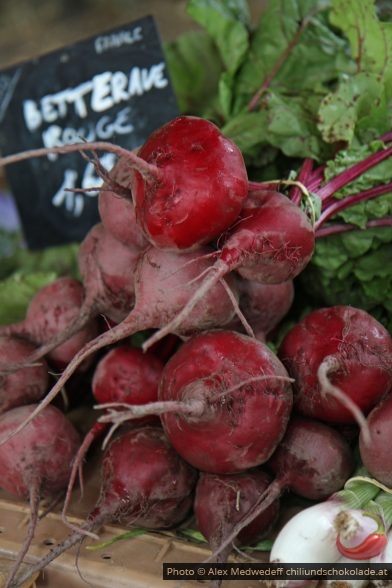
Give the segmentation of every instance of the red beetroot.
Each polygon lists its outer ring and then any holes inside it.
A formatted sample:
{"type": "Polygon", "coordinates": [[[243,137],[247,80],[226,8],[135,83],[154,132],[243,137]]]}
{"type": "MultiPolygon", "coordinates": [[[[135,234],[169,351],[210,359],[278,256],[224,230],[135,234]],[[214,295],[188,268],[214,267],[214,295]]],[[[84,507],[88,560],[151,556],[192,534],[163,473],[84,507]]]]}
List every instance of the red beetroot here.
{"type": "Polygon", "coordinates": [[[130,174],[129,163],[125,157],[121,157],[107,175],[107,179],[100,190],[98,200],[98,208],[101,221],[107,231],[111,233],[113,237],[125,245],[131,247],[143,248],[148,244],[147,240],[136,221],[136,217],[132,197],[131,186],[132,174],[130,174]]]}
{"type": "MultiPolygon", "coordinates": [[[[265,471],[253,469],[239,474],[218,475],[207,473],[201,473],[196,486],[194,509],[197,527],[207,540],[212,551],[217,550],[235,525],[242,519],[271,483],[271,478],[265,471]]],[[[277,498],[260,516],[255,518],[249,525],[241,531],[235,542],[240,545],[249,545],[261,539],[267,535],[276,521],[279,511],[279,499],[277,498]]],[[[224,551],[218,553],[217,562],[225,562],[232,549],[232,545],[228,545],[224,551]]]]}
{"type": "MultiPolygon", "coordinates": [[[[251,280],[243,279],[239,281],[240,300],[239,304],[245,318],[253,330],[255,336],[261,340],[265,340],[267,335],[277,326],[288,312],[293,302],[294,296],[294,287],[292,279],[278,284],[264,284],[251,280]]],[[[241,322],[237,319],[234,324],[239,330],[241,327],[241,322]]]]}
{"type": "MultiPolygon", "coordinates": [[[[44,497],[53,497],[66,487],[71,468],[72,461],[77,451],[80,442],[78,434],[72,425],[60,410],[53,406],[47,406],[21,433],[0,447],[0,487],[18,498],[30,500],[31,519],[25,540],[14,564],[11,569],[7,583],[7,587],[12,585],[12,580],[30,546],[38,518],[38,511],[40,499],[44,497]]],[[[35,405],[29,405],[11,409],[0,416],[0,435],[2,436],[15,429],[15,427],[33,413],[35,405]]]]}
{"type": "Polygon", "coordinates": [[[161,414],[161,421],[171,443],[182,457],[199,470],[222,474],[239,472],[267,461],[283,436],[291,413],[292,393],[289,379],[283,366],[267,345],[253,338],[231,331],[217,330],[202,333],[191,338],[177,351],[165,365],[159,389],[159,402],[140,407],[134,406],[116,415],[111,414],[101,417],[102,421],[122,422],[149,414],[161,414]]]}
{"type": "Polygon", "coordinates": [[[164,366],[163,362],[151,353],[144,353],[139,349],[124,345],[122,345],[108,351],[98,363],[95,369],[92,382],[92,389],[95,400],[99,403],[121,402],[138,405],[153,401],[157,399],[159,381],[164,366]]]}
{"type": "MultiPolygon", "coordinates": [[[[42,401],[42,407],[50,403],[55,397],[78,367],[82,363],[98,350],[115,343],[137,332],[150,328],[158,328],[167,323],[188,301],[194,289],[192,280],[210,266],[209,250],[205,248],[195,251],[179,254],[157,249],[150,246],[141,255],[137,265],[135,277],[135,306],[128,316],[120,323],[85,345],[74,357],[56,383],[42,401]]],[[[194,309],[178,333],[186,334],[226,324],[233,318],[234,312],[233,299],[236,300],[235,285],[228,276],[228,280],[220,282],[209,292],[209,296],[194,309]]]]}
{"type": "Polygon", "coordinates": [[[292,394],[286,371],[278,359],[266,345],[247,336],[222,330],[203,333],[194,337],[184,344],[165,366],[159,391],[160,400],[186,401],[193,398],[203,402],[203,410],[200,415],[168,413],[161,416],[164,428],[172,444],[184,458],[198,469],[215,473],[231,473],[241,471],[266,462],[269,458],[284,434],[292,408],[292,394]]]}
{"type": "Polygon", "coordinates": [[[293,416],[282,440],[266,465],[275,473],[276,478],[226,537],[212,555],[212,559],[235,540],[245,528],[265,511],[285,490],[289,489],[300,496],[313,500],[324,500],[334,493],[341,489],[352,473],[355,465],[353,454],[346,440],[338,431],[327,425],[318,421],[301,417],[293,416]]]}
{"type": "Polygon", "coordinates": [[[238,272],[247,279],[258,281],[264,284],[278,284],[294,278],[306,267],[314,252],[315,240],[314,230],[310,220],[303,210],[293,203],[289,198],[278,192],[270,190],[262,190],[253,193],[246,202],[241,213],[241,221],[230,231],[222,249],[220,260],[224,262],[231,267],[236,264],[238,272]]]}
{"type": "Polygon", "coordinates": [[[144,349],[181,325],[195,304],[204,298],[209,290],[227,274],[235,270],[243,277],[266,284],[278,284],[295,278],[307,265],[313,254],[315,242],[314,230],[305,213],[282,194],[272,191],[262,191],[251,196],[257,197],[257,207],[253,205],[253,201],[241,212],[241,220],[235,224],[227,234],[217,260],[201,283],[188,303],[176,317],[157,333],[152,336],[145,345],[144,349]]]}
{"type": "MultiPolygon", "coordinates": [[[[123,345],[108,351],[97,365],[94,372],[92,382],[92,393],[97,403],[107,403],[118,402],[133,405],[138,405],[158,400],[158,387],[164,363],[151,353],[144,353],[139,349],[123,345]]],[[[67,525],[66,515],[72,491],[78,473],[82,481],[82,462],[91,446],[109,427],[106,423],[96,422],[85,437],[74,460],[62,512],[63,520],[67,525]]],[[[159,422],[158,417],[151,416],[137,420],[136,425],[159,422]]]]}
{"type": "Polygon", "coordinates": [[[236,145],[222,134],[216,125],[207,120],[191,116],[179,116],[154,132],[140,148],[137,155],[159,169],[159,175],[148,180],[135,170],[132,188],[137,220],[153,244],[158,247],[173,249],[187,249],[206,244],[218,237],[237,219],[248,192],[248,182],[247,173],[242,154],[236,145]]]}
{"type": "Polygon", "coordinates": [[[366,414],[392,386],[392,338],[384,327],[373,317],[363,310],[356,308],[343,305],[313,310],[289,331],[282,342],[278,354],[290,374],[294,379],[294,401],[297,410],[304,414],[324,421],[338,423],[353,423],[357,419],[362,423],[358,411],[366,414]]]}
{"type": "Polygon", "coordinates": [[[79,250],[79,267],[86,294],[84,304],[79,317],[80,322],[86,321],[89,317],[101,314],[114,322],[121,322],[130,312],[134,304],[135,298],[134,275],[136,266],[141,250],[134,246],[128,246],[115,239],[111,233],[106,230],[103,224],[99,223],[91,229],[81,244],[79,250]]]}
{"type": "Polygon", "coordinates": [[[1,158],[0,165],[7,165],[28,159],[55,154],[103,150],[125,159],[133,176],[132,188],[137,220],[152,243],[160,247],[177,250],[192,249],[211,242],[230,226],[237,218],[248,192],[247,170],[241,152],[233,142],[224,136],[216,125],[202,118],[191,116],[179,116],[155,131],[140,148],[139,155],[108,142],[90,142],[32,150],[1,158]]]}
{"type": "MultiPolygon", "coordinates": [[[[105,451],[101,471],[102,486],[98,503],[89,516],[79,532],[74,532],[60,544],[52,547],[47,555],[20,575],[19,582],[23,582],[42,569],[61,554],[81,540],[85,533],[95,531],[108,522],[117,523],[127,527],[140,527],[148,529],[165,529],[179,524],[190,512],[192,505],[192,494],[196,480],[196,472],[179,457],[168,442],[161,428],[157,427],[142,427],[125,433],[114,440],[105,451]]],[[[9,588],[18,588],[11,584],[9,588]]]]}
{"type": "MultiPolygon", "coordinates": [[[[40,346],[29,359],[32,363],[47,355],[49,359],[56,358],[56,367],[63,369],[88,340],[92,339],[98,334],[97,317],[100,313],[113,322],[119,322],[128,315],[134,304],[134,273],[140,250],[120,243],[100,223],[91,228],[79,248],[79,267],[83,285],[73,281],[79,287],[79,296],[72,314],[62,315],[59,302],[48,298],[55,295],[54,286],[43,289],[37,294],[28,311],[28,328],[33,331],[37,330],[35,323],[36,317],[40,318],[39,303],[44,304],[43,309],[54,307],[52,313],[62,327],[48,332],[41,328],[42,333],[39,337],[40,346]]],[[[70,285],[73,282],[68,282],[68,290],[65,295],[69,294],[70,285]]],[[[21,366],[15,364],[14,369],[21,366]]],[[[13,367],[8,365],[8,371],[13,367]]]]}
{"type": "Polygon", "coordinates": [[[392,454],[391,450],[392,432],[392,394],[390,393],[381,400],[371,411],[367,417],[367,421],[371,437],[371,443],[367,443],[361,432],[359,439],[359,445],[361,461],[372,477],[376,478],[380,482],[388,487],[392,487],[392,454]]]}
{"type": "MultiPolygon", "coordinates": [[[[70,465],[80,442],[79,436],[73,426],[59,409],[50,405],[25,428],[23,432],[8,441],[0,447],[0,483],[2,488],[8,492],[20,498],[28,498],[33,489],[42,496],[48,496],[65,487],[70,471],[70,465]]],[[[0,435],[13,430],[14,426],[23,420],[25,416],[32,413],[36,404],[11,409],[0,416],[0,435]]]]}
{"type": "MultiPolygon", "coordinates": [[[[37,348],[28,359],[29,364],[47,355],[48,361],[58,369],[63,369],[69,362],[78,350],[86,343],[98,334],[98,325],[95,319],[90,316],[90,320],[78,325],[77,329],[70,329],[78,318],[84,301],[85,291],[81,281],[68,277],[60,277],[38,291],[32,299],[28,307],[25,319],[19,323],[2,327],[0,333],[9,334],[19,334],[33,343],[37,348]],[[63,337],[66,331],[68,337],[63,337]]],[[[4,369],[15,369],[27,363],[25,362],[11,364],[4,369]]]]}
{"type": "MultiPolygon", "coordinates": [[[[23,369],[7,374],[0,375],[0,414],[17,406],[33,403],[41,399],[47,390],[49,383],[48,366],[44,360],[39,364],[27,366],[23,369]]],[[[11,363],[22,363],[31,356],[36,347],[28,341],[16,336],[0,336],[0,372],[3,366],[7,366],[11,363]]]]}

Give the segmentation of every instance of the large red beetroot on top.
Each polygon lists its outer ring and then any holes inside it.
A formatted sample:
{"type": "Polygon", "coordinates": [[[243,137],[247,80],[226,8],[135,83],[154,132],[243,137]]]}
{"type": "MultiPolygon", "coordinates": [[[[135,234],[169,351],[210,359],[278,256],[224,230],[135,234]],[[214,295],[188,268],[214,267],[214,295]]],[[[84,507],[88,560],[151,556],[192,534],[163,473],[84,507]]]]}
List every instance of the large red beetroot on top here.
{"type": "Polygon", "coordinates": [[[161,127],[150,136],[138,152],[139,157],[156,166],[162,172],[149,180],[137,171],[134,172],[133,195],[137,219],[153,244],[159,248],[186,249],[210,242],[228,228],[237,218],[248,192],[248,182],[247,173],[242,154],[236,145],[222,134],[216,125],[201,118],[189,116],[180,116],[161,127]]]}

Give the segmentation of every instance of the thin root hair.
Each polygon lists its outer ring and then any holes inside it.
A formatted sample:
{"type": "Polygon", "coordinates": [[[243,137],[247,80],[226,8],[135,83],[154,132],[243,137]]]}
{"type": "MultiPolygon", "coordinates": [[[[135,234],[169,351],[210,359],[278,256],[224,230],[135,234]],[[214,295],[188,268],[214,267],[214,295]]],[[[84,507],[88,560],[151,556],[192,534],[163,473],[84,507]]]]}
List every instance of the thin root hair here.
{"type": "Polygon", "coordinates": [[[124,419],[120,422],[114,422],[110,428],[105,436],[101,446],[102,451],[104,451],[107,447],[117,429],[119,428],[126,419],[124,419]]]}
{"type": "Polygon", "coordinates": [[[323,396],[330,395],[342,404],[350,412],[360,428],[363,436],[364,442],[367,446],[371,444],[371,437],[370,428],[366,418],[361,410],[355,402],[342,390],[331,382],[329,378],[330,373],[340,369],[340,364],[335,356],[327,356],[320,364],[317,371],[317,375],[320,386],[320,392],[323,396]]]}
{"type": "Polygon", "coordinates": [[[218,280],[224,288],[234,308],[236,316],[238,317],[246,332],[250,337],[255,338],[255,334],[251,326],[247,320],[245,316],[241,310],[237,300],[233,292],[229,286],[224,278],[218,280]]]}
{"type": "Polygon", "coordinates": [[[272,374],[268,375],[264,374],[259,376],[253,376],[242,381],[234,385],[222,392],[213,399],[218,400],[226,395],[236,391],[240,389],[244,386],[266,380],[278,380],[287,382],[292,383],[296,380],[287,376],[281,376],[272,374]]]}

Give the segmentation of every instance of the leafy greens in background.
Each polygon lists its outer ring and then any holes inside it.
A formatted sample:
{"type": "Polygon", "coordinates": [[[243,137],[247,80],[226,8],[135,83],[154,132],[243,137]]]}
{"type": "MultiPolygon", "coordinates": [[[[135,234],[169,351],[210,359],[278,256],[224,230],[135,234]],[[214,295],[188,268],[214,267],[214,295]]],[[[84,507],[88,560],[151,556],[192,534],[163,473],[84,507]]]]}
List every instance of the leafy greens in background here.
{"type": "MultiPolygon", "coordinates": [[[[203,59],[199,60],[198,52],[189,53],[189,36],[187,32],[167,47],[168,64],[182,111],[211,119],[241,147],[252,179],[290,178],[304,158],[311,158],[319,164],[326,164],[326,180],[380,147],[378,138],[392,131],[392,13],[380,0],[267,0],[259,21],[252,24],[245,0],[188,0],[187,12],[201,27],[199,40],[203,59]],[[191,71],[198,71],[198,80],[208,80],[207,84],[196,84],[191,93],[188,77],[191,71]],[[186,54],[183,68],[178,67],[178,57],[186,54]]],[[[298,288],[318,304],[354,304],[371,311],[392,329],[392,227],[364,229],[370,219],[392,216],[392,195],[388,194],[364,204],[360,204],[336,216],[331,220],[357,225],[360,229],[319,239],[313,260],[298,281],[298,288]]],[[[342,197],[388,181],[392,178],[392,163],[388,160],[356,181],[336,197],[342,197]]]]}
{"type": "MultiPolygon", "coordinates": [[[[294,178],[303,158],[310,158],[324,167],[327,180],[380,146],[378,138],[389,133],[388,140],[392,138],[392,12],[383,0],[266,0],[259,22],[252,22],[247,0],[188,0],[186,7],[188,13],[201,28],[184,33],[164,48],[174,89],[182,112],[202,116],[214,121],[242,150],[252,180],[294,178]]],[[[391,267],[392,227],[365,229],[368,220],[392,216],[392,195],[388,194],[364,204],[360,204],[335,216],[331,221],[355,224],[359,229],[319,239],[313,259],[298,281],[299,298],[303,308],[312,300],[316,305],[343,303],[358,305],[370,311],[392,328],[392,271],[391,267]]],[[[20,244],[19,235],[0,233],[0,323],[22,318],[27,302],[39,288],[59,275],[77,275],[77,245],[51,249],[41,253],[28,253],[20,244]]],[[[336,197],[342,197],[391,180],[392,163],[388,160],[356,181],[336,197]]]]}
{"type": "Polygon", "coordinates": [[[187,12],[206,32],[199,37],[201,60],[197,51],[189,55],[189,34],[184,34],[167,47],[167,58],[182,111],[212,118],[240,146],[249,163],[259,161],[259,151],[273,147],[289,157],[310,157],[322,161],[334,153],[334,145],[343,142],[367,142],[391,128],[392,62],[392,23],[379,20],[374,0],[269,0],[257,25],[250,23],[248,10],[245,1],[188,0],[187,12]],[[209,88],[196,87],[191,95],[188,75],[201,67],[209,88]],[[181,54],[187,55],[185,68],[177,67],[181,54]]]}
{"type": "Polygon", "coordinates": [[[57,275],[55,272],[34,272],[28,273],[16,272],[0,282],[0,324],[8,324],[20,321],[24,318],[27,306],[34,295],[39,289],[56,279],[57,275]]]}
{"type": "Polygon", "coordinates": [[[63,275],[79,278],[77,259],[78,244],[50,248],[39,252],[31,252],[24,249],[21,237],[18,231],[12,231],[0,230],[0,324],[9,324],[23,319],[30,300],[39,289],[63,275]]]}

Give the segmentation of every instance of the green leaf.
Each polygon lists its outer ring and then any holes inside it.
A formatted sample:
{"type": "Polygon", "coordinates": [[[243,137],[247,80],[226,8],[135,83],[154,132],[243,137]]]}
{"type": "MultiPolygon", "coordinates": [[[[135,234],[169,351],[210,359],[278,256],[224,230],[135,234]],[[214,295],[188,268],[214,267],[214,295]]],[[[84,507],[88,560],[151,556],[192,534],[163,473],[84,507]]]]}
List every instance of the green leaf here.
{"type": "Polygon", "coordinates": [[[320,110],[320,129],[325,141],[330,142],[346,141],[350,144],[355,136],[362,141],[368,141],[390,130],[392,116],[390,100],[392,96],[392,23],[378,20],[374,0],[332,0],[332,8],[330,14],[330,20],[333,26],[339,28],[349,41],[352,56],[356,64],[356,72],[349,78],[342,77],[336,89],[328,94],[322,102],[320,110]]]}
{"type": "Polygon", "coordinates": [[[293,157],[310,157],[317,160],[321,159],[326,155],[326,151],[321,139],[316,123],[318,102],[318,98],[281,96],[277,93],[269,92],[265,98],[265,102],[268,114],[268,122],[266,130],[266,137],[269,143],[281,150],[285,155],[293,157]]]}
{"type": "Polygon", "coordinates": [[[15,261],[18,251],[22,244],[22,239],[19,232],[11,232],[0,229],[0,280],[3,279],[9,275],[16,269],[16,265],[15,261]]]}
{"type": "Polygon", "coordinates": [[[197,22],[206,29],[215,42],[220,52],[221,58],[228,72],[233,74],[242,62],[248,48],[249,42],[248,30],[250,18],[247,0],[188,0],[186,7],[188,14],[197,22]]]}
{"type": "Polygon", "coordinates": [[[303,91],[319,92],[323,85],[330,83],[342,71],[349,70],[352,66],[346,54],[346,41],[334,33],[327,23],[325,13],[328,3],[321,0],[270,0],[262,14],[259,24],[253,35],[247,58],[236,79],[235,92],[240,103],[237,109],[246,107],[257,92],[264,93],[269,87],[280,93],[298,97],[303,91]]]}
{"type": "Polygon", "coordinates": [[[219,82],[219,103],[222,114],[225,119],[230,121],[232,109],[233,99],[232,81],[232,77],[227,71],[221,75],[219,82]]]}
{"type": "Polygon", "coordinates": [[[223,66],[215,44],[210,36],[205,31],[190,31],[180,35],[176,40],[165,45],[165,55],[171,79],[181,113],[189,113],[201,116],[206,112],[217,99],[217,90],[223,66]]]}
{"type": "Polygon", "coordinates": [[[388,111],[383,82],[378,75],[364,72],[355,75],[350,78],[342,80],[336,92],[328,94],[321,102],[319,114],[319,128],[325,142],[332,143],[342,141],[351,144],[355,134],[361,141],[369,141],[389,130],[388,111]]]}
{"type": "Polygon", "coordinates": [[[266,143],[266,128],[268,121],[266,112],[261,111],[259,112],[243,112],[236,116],[231,118],[222,128],[222,132],[236,143],[243,153],[247,153],[255,146],[259,146],[266,143]]]}
{"type": "Polygon", "coordinates": [[[38,290],[56,279],[57,274],[53,272],[38,272],[25,275],[20,273],[16,273],[4,280],[0,282],[0,324],[8,324],[22,320],[25,315],[27,307],[31,299],[38,290]]]}
{"type": "Polygon", "coordinates": [[[267,552],[271,551],[274,541],[270,539],[265,539],[251,546],[247,546],[243,548],[242,548],[244,552],[255,551],[267,552]]]}
{"type": "Polygon", "coordinates": [[[205,537],[198,531],[194,529],[188,528],[181,528],[177,531],[180,536],[181,536],[185,537],[197,543],[207,543],[207,541],[205,537]]]}
{"type": "Polygon", "coordinates": [[[374,0],[332,0],[332,5],[330,13],[330,21],[332,25],[338,28],[343,32],[350,43],[352,55],[357,65],[358,72],[364,71],[376,73],[385,78],[388,85],[392,80],[392,23],[383,22],[378,19],[374,0]]]}
{"type": "Polygon", "coordinates": [[[359,230],[318,239],[316,243],[316,248],[311,262],[299,278],[299,283],[306,293],[312,296],[316,305],[327,305],[348,304],[368,311],[388,328],[392,330],[392,274],[390,261],[392,257],[391,228],[386,228],[359,230]]]}
{"type": "Polygon", "coordinates": [[[128,531],[98,544],[90,545],[85,548],[88,550],[93,551],[109,547],[117,542],[130,539],[141,535],[146,533],[146,529],[133,529],[135,530],[128,531]]]}
{"type": "Polygon", "coordinates": [[[30,251],[23,247],[19,239],[15,244],[16,245],[9,256],[5,257],[4,263],[2,259],[2,270],[4,265],[7,269],[7,275],[0,271],[0,278],[3,278],[15,271],[26,275],[30,273],[41,272],[54,272],[58,275],[65,275],[79,278],[78,257],[79,244],[70,244],[59,246],[51,247],[38,251],[30,251]]]}
{"type": "Polygon", "coordinates": [[[261,150],[269,145],[277,148],[284,154],[290,157],[311,157],[315,159],[321,159],[325,154],[326,149],[322,142],[320,133],[317,129],[316,122],[318,101],[307,97],[302,98],[286,97],[270,91],[264,96],[261,109],[254,112],[244,111],[237,115],[230,118],[226,124],[222,127],[222,131],[236,143],[246,156],[256,145],[261,150]]]}

